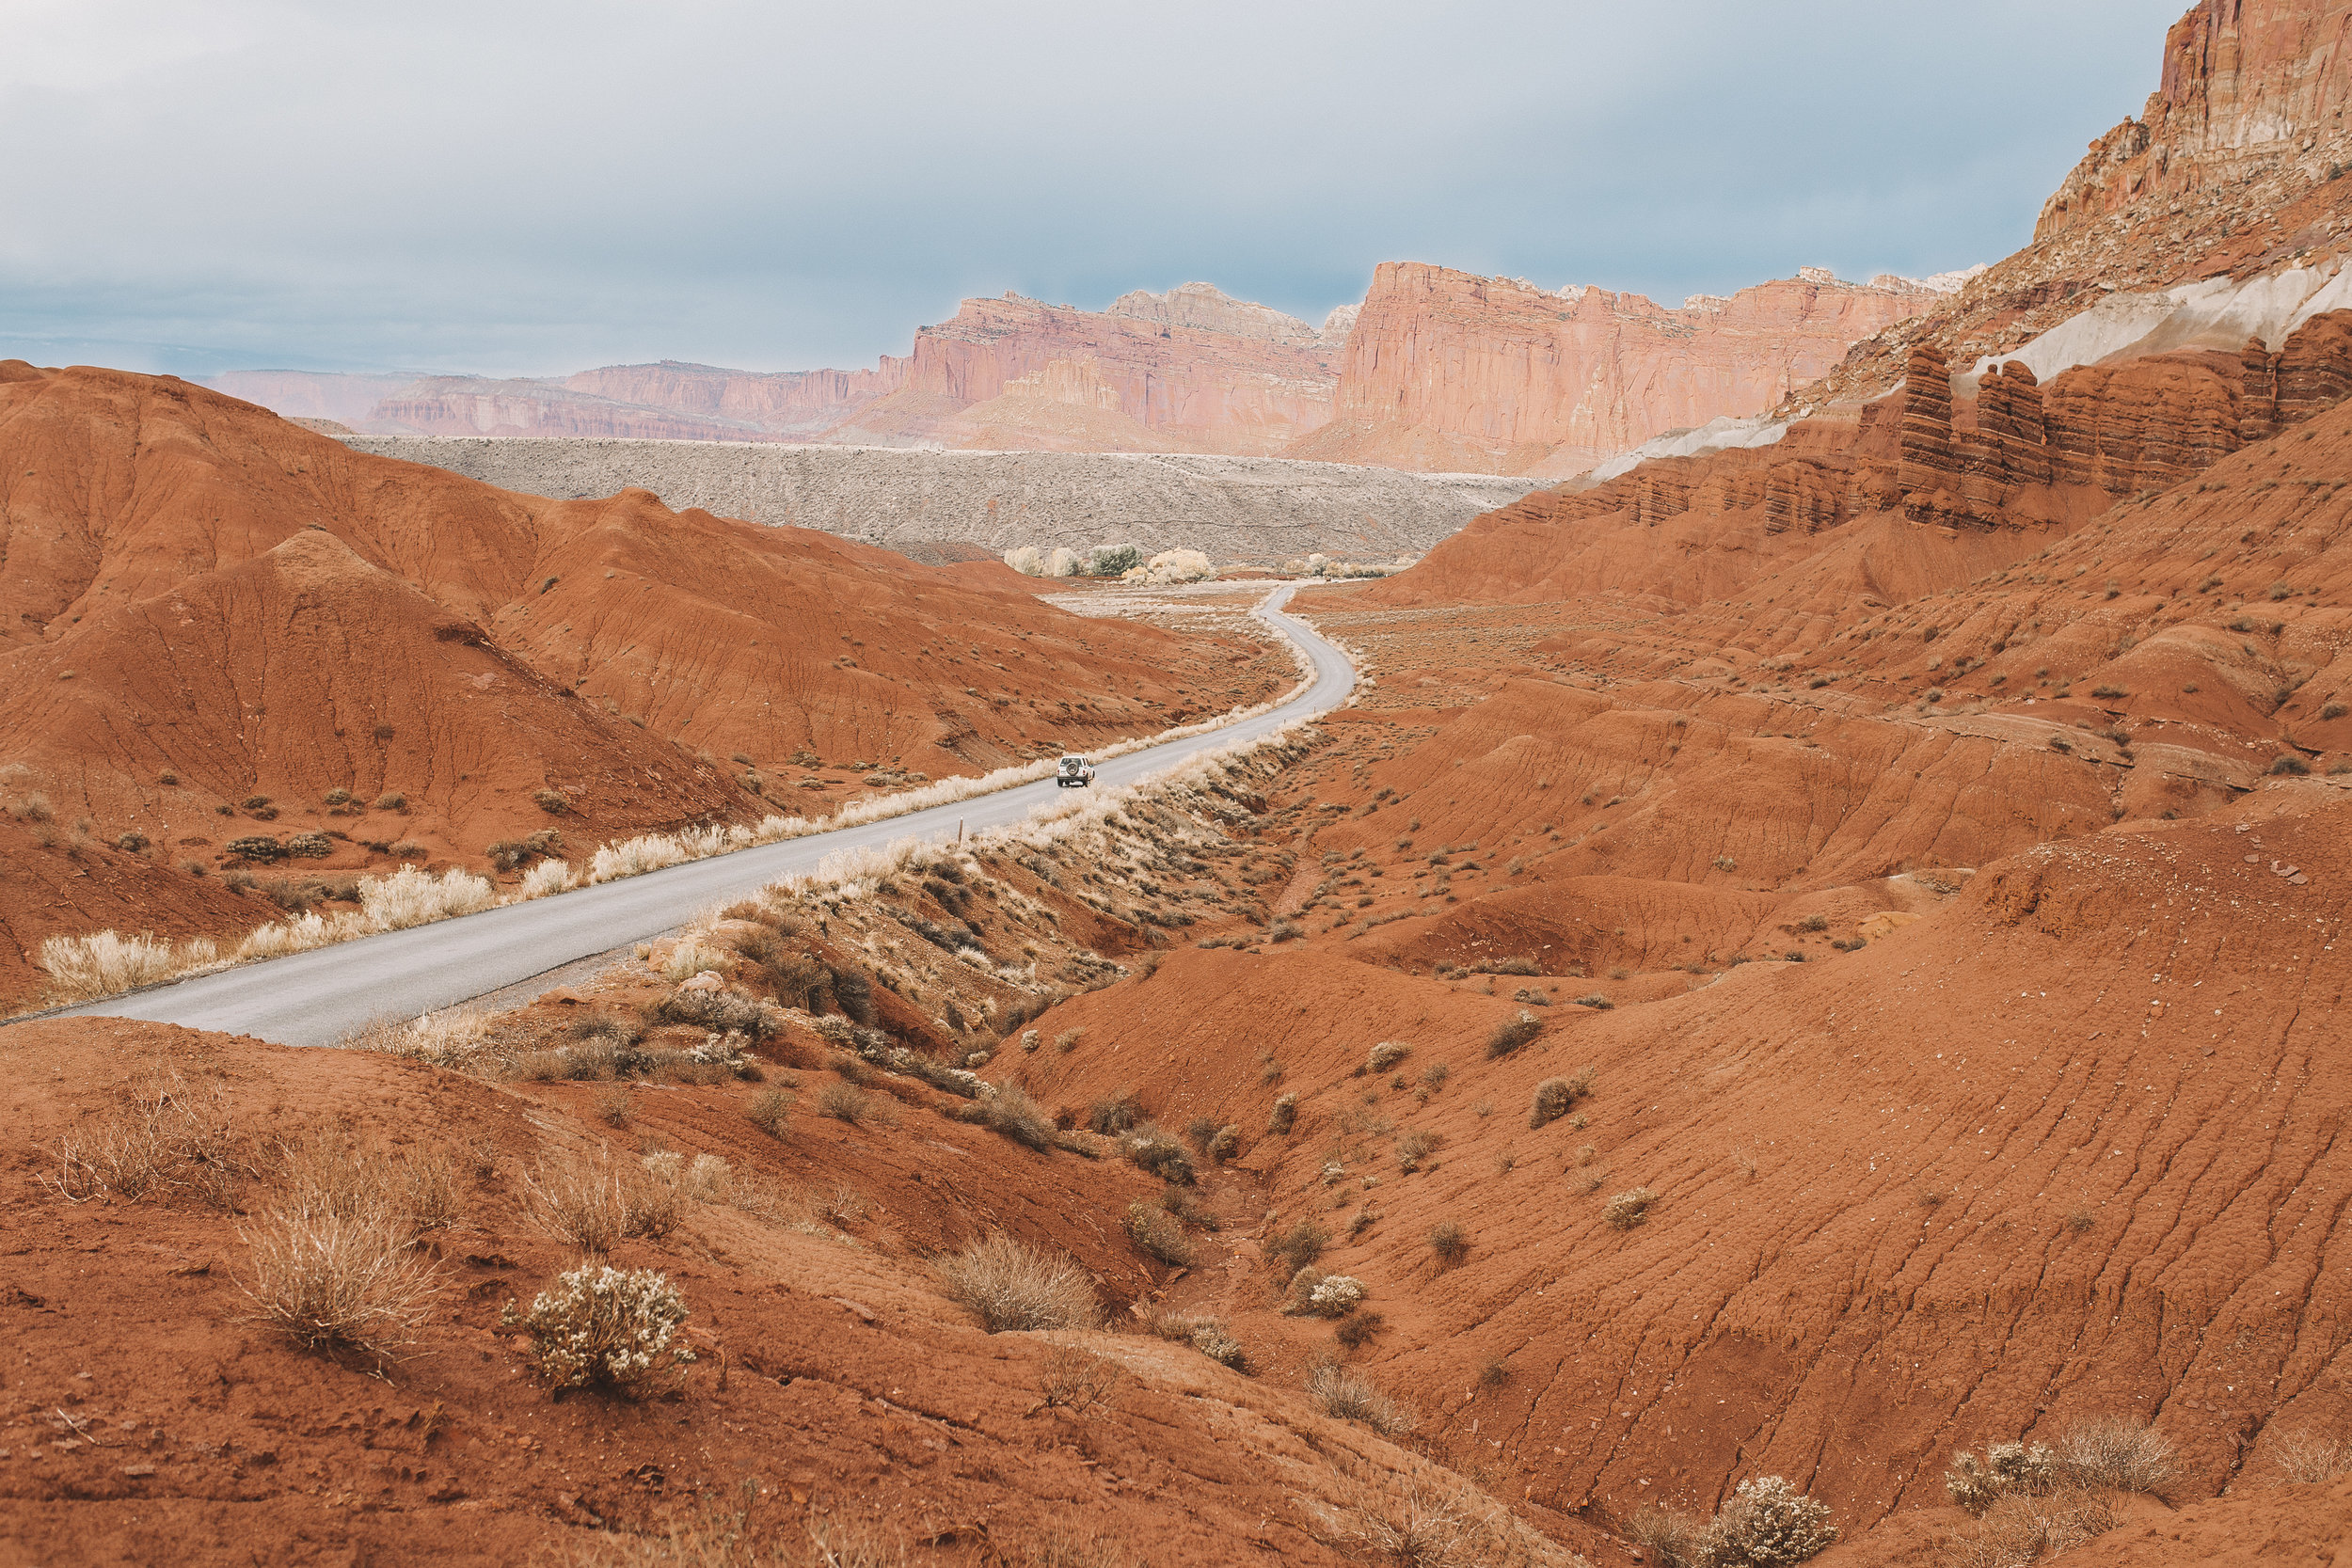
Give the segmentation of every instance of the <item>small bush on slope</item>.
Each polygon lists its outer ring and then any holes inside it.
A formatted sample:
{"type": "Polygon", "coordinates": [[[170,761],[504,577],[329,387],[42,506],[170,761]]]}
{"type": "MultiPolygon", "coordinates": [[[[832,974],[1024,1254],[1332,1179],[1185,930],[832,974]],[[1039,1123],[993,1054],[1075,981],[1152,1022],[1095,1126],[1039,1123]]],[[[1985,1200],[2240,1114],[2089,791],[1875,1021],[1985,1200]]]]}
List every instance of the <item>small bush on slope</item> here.
{"type": "Polygon", "coordinates": [[[1311,1396],[1326,1414],[1337,1418],[1360,1422],[1385,1437],[1409,1433],[1417,1424],[1417,1417],[1409,1408],[1390,1398],[1366,1378],[1327,1361],[1315,1367],[1309,1375],[1308,1389],[1311,1396]]]}
{"type": "Polygon", "coordinates": [[[975,1242],[934,1264],[949,1297],[974,1313],[987,1332],[1094,1326],[1100,1310],[1091,1283],[1079,1266],[1066,1258],[1047,1258],[1000,1231],[975,1242]]]}
{"type": "Polygon", "coordinates": [[[1698,1561],[1705,1568],[1782,1568],[1807,1560],[1836,1541],[1838,1530],[1828,1524],[1828,1506],[1800,1492],[1783,1478],[1771,1476],[1738,1483],[1734,1497],[1724,1505],[1705,1532],[1698,1561]]]}
{"type": "Polygon", "coordinates": [[[664,1275],[653,1270],[620,1271],[601,1264],[585,1264],[562,1275],[536,1297],[526,1314],[508,1304],[501,1326],[522,1329],[532,1339],[532,1370],[553,1389],[601,1386],[631,1397],[642,1397],[661,1384],[683,1380],[685,1366],[696,1359],[691,1350],[675,1338],[690,1313],[664,1275]]]}

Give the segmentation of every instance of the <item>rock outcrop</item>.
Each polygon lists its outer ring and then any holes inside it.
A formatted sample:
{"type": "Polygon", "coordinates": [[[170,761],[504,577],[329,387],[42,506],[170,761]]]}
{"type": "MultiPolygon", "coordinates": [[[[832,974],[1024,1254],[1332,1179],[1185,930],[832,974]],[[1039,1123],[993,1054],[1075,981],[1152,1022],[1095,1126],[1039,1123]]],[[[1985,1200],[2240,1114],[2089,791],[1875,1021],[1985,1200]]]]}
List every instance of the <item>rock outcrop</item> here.
{"type": "Polygon", "coordinates": [[[1664,431],[1701,425],[1719,417],[1755,415],[1837,363],[1850,345],[1944,297],[1937,290],[1890,277],[1853,286],[1817,267],[1722,298],[1696,295],[1676,310],[1639,295],[1575,286],[1553,293],[1515,278],[1490,278],[1422,263],[1382,263],[1346,344],[1333,421],[1291,450],[1291,455],[1423,468],[1571,477],[1664,431]]]}
{"type": "Polygon", "coordinates": [[[2201,0],[2167,35],[2161,82],[2137,120],[2127,119],[2098,140],[2044,205],[2036,227],[2037,243],[2087,227],[2113,214],[2149,206],[2165,206],[2299,162],[2305,178],[2321,178],[2341,157],[2347,104],[2352,104],[2352,58],[2345,55],[2352,5],[2249,0],[2201,0]]]}

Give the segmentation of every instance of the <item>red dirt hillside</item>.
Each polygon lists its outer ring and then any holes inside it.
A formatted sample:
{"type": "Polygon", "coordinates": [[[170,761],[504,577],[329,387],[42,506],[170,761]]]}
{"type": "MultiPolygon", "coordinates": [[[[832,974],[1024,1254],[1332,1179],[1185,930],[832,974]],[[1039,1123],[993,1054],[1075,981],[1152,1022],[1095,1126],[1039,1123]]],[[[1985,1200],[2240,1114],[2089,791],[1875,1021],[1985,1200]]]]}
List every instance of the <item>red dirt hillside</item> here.
{"type": "MultiPolygon", "coordinates": [[[[155,858],[212,864],[239,834],[327,830],[336,841],[322,871],[389,866],[388,854],[475,862],[486,844],[556,827],[575,857],[612,836],[780,811],[819,816],[872,767],[880,788],[1152,732],[1276,693],[1293,678],[1288,659],[1263,643],[1064,614],[1023,593],[984,587],[828,534],[670,513],[644,492],[564,503],[501,492],[437,470],[358,454],[252,406],[175,380],[82,369],[49,373],[11,361],[0,394],[0,806],[59,841],[145,842],[155,858]]],[[[6,990],[40,936],[74,927],[10,907],[6,990]]],[[[164,898],[157,928],[210,909],[220,900],[164,898]]]]}

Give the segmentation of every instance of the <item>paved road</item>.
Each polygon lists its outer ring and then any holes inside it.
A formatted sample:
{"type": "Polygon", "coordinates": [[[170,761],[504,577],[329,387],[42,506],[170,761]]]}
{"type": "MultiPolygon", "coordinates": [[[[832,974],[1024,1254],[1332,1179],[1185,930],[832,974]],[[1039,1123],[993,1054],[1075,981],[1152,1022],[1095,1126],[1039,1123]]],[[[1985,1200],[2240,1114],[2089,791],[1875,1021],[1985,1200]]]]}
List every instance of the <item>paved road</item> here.
{"type": "MultiPolygon", "coordinates": [[[[968,832],[1011,823],[1060,792],[1049,779],[914,814],[723,855],[553,896],[236,968],[68,1009],[69,1013],[162,1021],[296,1045],[325,1045],[374,1019],[413,1017],[525,982],[579,959],[655,937],[788,874],[810,872],[825,855],[850,847],[878,847],[903,839],[952,842],[961,822],[968,832]]],[[[1308,690],[1272,712],[1203,735],[1146,749],[1097,765],[1097,785],[1129,784],[1205,751],[1256,736],[1342,704],[1356,682],[1346,657],[1280,609],[1293,590],[1286,586],[1270,594],[1257,612],[1311,655],[1317,677],[1308,690]]]]}

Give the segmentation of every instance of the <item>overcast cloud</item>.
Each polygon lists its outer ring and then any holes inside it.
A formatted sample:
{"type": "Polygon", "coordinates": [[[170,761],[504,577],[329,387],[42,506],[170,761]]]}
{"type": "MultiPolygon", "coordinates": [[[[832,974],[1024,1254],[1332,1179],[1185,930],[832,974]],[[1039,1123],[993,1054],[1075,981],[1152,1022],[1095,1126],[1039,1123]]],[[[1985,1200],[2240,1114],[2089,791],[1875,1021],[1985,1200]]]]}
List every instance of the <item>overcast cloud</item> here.
{"type": "Polygon", "coordinates": [[[1996,259],[2025,242],[2041,201],[2094,136],[2141,107],[2182,0],[1821,0],[1800,6],[1686,0],[1486,4],[833,3],[281,4],[260,0],[0,0],[0,355],[202,373],[241,365],[544,373],[664,356],[765,370],[871,364],[969,294],[1022,293],[1099,309],[1121,292],[1201,278],[1311,319],[1360,296],[1376,261],[1398,259],[1645,293],[1667,304],[1822,264],[1846,277],[1930,273],[1996,259]]]}

